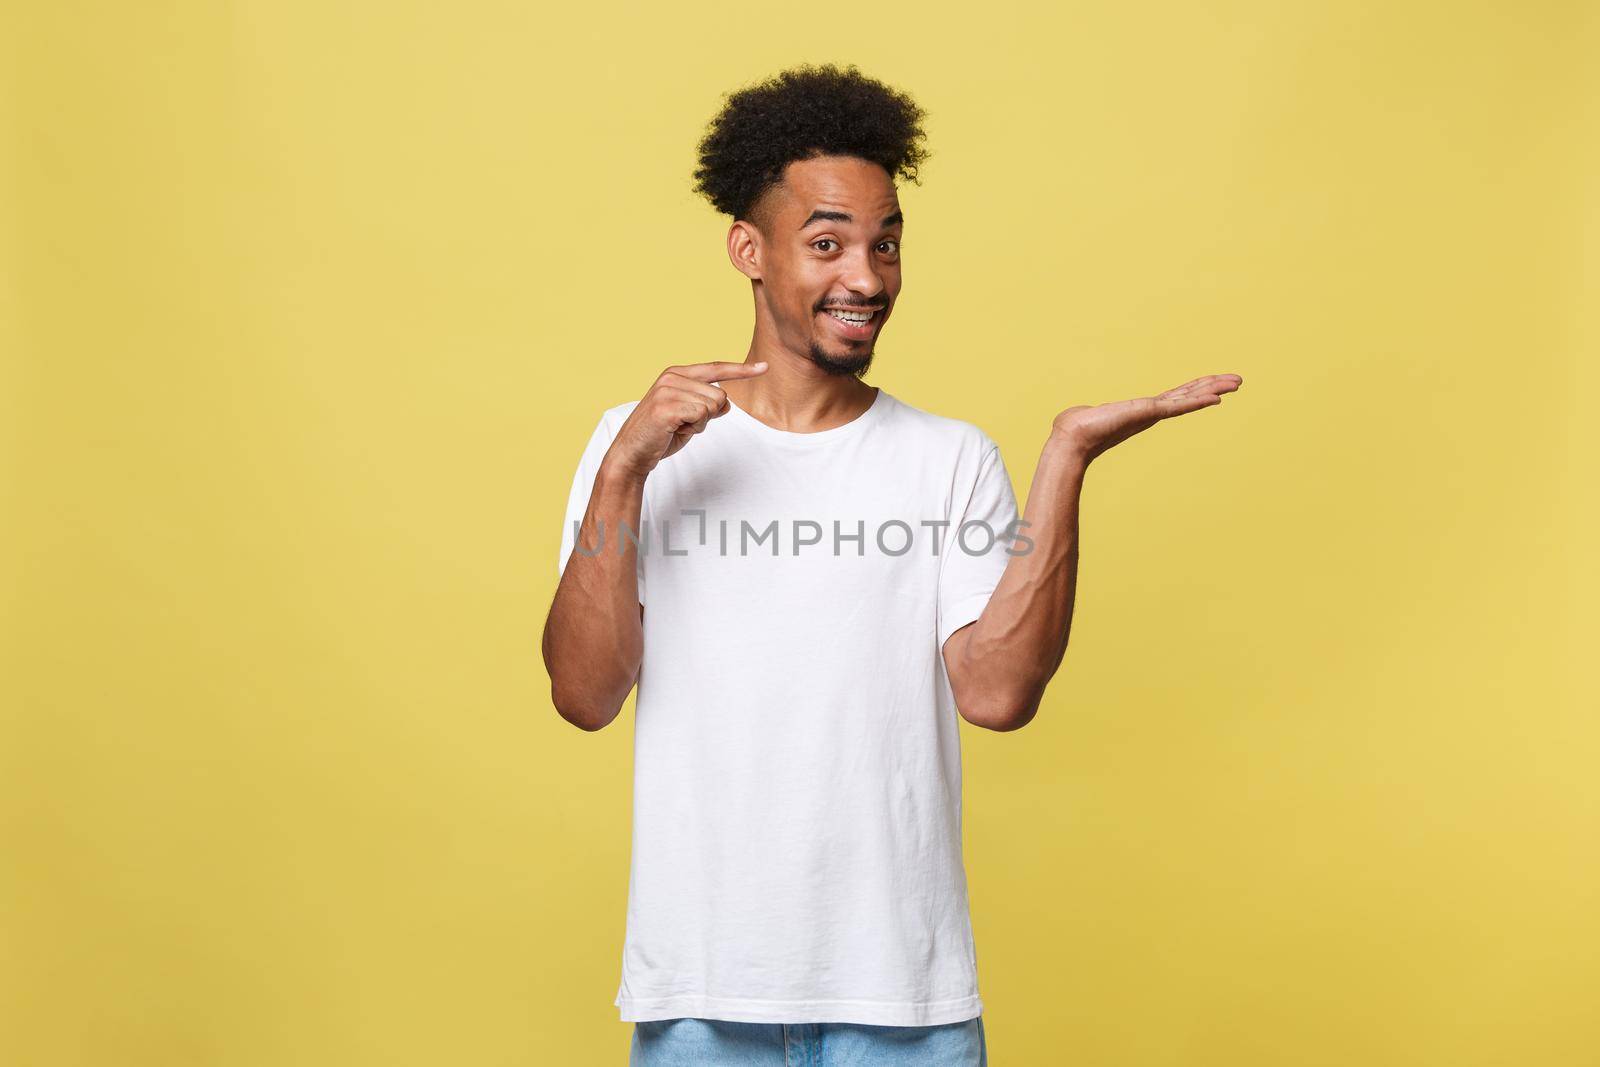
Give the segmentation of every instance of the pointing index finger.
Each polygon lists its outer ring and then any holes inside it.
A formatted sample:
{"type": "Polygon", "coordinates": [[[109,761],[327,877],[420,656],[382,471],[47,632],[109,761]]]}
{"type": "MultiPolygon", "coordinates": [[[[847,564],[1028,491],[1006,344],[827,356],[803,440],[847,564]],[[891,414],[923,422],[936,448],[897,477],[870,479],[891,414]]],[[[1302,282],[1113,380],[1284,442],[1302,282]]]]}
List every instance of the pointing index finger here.
{"type": "Polygon", "coordinates": [[[709,383],[732,379],[753,377],[763,373],[767,367],[767,362],[743,363],[724,361],[688,365],[677,369],[677,373],[694,380],[709,383]]]}

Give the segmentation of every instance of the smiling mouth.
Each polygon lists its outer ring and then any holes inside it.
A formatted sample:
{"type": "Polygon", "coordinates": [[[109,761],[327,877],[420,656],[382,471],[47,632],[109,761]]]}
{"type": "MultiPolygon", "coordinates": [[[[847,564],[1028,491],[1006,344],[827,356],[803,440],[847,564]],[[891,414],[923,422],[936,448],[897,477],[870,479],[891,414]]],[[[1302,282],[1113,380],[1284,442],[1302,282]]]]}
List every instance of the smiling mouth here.
{"type": "Polygon", "coordinates": [[[881,319],[884,309],[880,307],[875,309],[867,308],[823,308],[819,313],[832,322],[837,331],[847,337],[858,339],[868,337],[881,319]]]}

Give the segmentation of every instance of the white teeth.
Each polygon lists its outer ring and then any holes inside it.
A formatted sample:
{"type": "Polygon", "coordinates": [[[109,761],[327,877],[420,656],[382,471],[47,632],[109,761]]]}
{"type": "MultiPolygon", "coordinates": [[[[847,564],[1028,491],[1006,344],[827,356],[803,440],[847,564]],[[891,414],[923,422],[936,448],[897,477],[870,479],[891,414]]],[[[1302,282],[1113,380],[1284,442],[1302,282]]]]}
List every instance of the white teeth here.
{"type": "Polygon", "coordinates": [[[870,321],[872,317],[872,313],[851,313],[828,310],[827,313],[839,320],[854,325],[863,325],[870,321]]]}

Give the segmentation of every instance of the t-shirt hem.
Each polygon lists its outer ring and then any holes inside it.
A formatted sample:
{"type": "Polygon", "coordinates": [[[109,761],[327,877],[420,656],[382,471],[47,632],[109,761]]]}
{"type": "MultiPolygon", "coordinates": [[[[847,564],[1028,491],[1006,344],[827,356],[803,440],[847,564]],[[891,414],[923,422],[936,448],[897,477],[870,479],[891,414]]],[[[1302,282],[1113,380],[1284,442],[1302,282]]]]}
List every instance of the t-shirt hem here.
{"type": "Polygon", "coordinates": [[[936,1001],[901,1002],[858,1000],[816,1000],[782,1001],[700,996],[696,995],[641,999],[618,996],[615,1001],[623,1022],[640,1022],[679,1018],[699,1018],[746,1022],[789,1023],[839,1022],[894,1026],[926,1026],[961,1022],[981,1015],[983,1010],[981,996],[975,994],[965,997],[936,1001]]]}

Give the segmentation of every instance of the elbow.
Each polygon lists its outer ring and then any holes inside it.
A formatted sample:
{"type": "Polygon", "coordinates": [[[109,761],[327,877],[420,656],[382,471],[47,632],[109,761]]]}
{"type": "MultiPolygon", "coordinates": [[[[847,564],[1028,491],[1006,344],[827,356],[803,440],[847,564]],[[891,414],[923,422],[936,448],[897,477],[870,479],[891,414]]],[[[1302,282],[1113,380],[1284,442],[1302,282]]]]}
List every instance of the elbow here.
{"type": "Polygon", "coordinates": [[[965,716],[968,721],[979,727],[997,732],[1010,732],[1021,729],[1032,721],[1036,714],[1037,709],[1015,708],[1005,708],[994,712],[987,712],[980,716],[965,716]]]}
{"type": "Polygon", "coordinates": [[[1023,728],[1036,717],[1047,685],[1055,670],[1013,651],[1002,652],[991,637],[981,644],[978,626],[957,630],[947,642],[944,651],[947,674],[956,706],[961,717],[974,726],[997,732],[1010,732],[1023,728]]]}
{"type": "Polygon", "coordinates": [[[547,658],[547,673],[550,680],[551,701],[557,713],[567,722],[587,732],[598,732],[615,719],[633,686],[637,670],[624,681],[620,675],[613,681],[600,676],[598,672],[568,669],[557,665],[547,658]]]}
{"type": "Polygon", "coordinates": [[[637,680],[641,656],[635,655],[626,666],[615,662],[590,663],[587,657],[576,658],[553,647],[552,629],[547,627],[541,643],[546,672],[550,682],[551,703],[562,719],[586,732],[600,731],[615,719],[637,680]]]}
{"type": "Polygon", "coordinates": [[[586,732],[597,732],[614,720],[620,710],[621,703],[595,700],[592,695],[569,692],[558,683],[552,681],[551,700],[558,714],[568,723],[586,732]]]}
{"type": "Polygon", "coordinates": [[[1036,717],[1042,698],[1042,692],[1031,691],[1013,694],[996,693],[983,700],[970,701],[966,707],[958,703],[958,709],[965,720],[975,726],[997,732],[1011,732],[1022,728],[1030,723],[1036,717]]]}
{"type": "Polygon", "coordinates": [[[567,722],[587,732],[596,732],[610,724],[619,714],[638,677],[638,667],[634,667],[626,672],[619,670],[608,678],[595,671],[556,670],[551,672],[551,700],[558,714],[567,722]]]}
{"type": "Polygon", "coordinates": [[[1020,729],[1033,721],[1038,711],[1038,702],[1028,705],[1014,712],[1001,728],[1005,731],[1012,731],[1020,729]]]}

